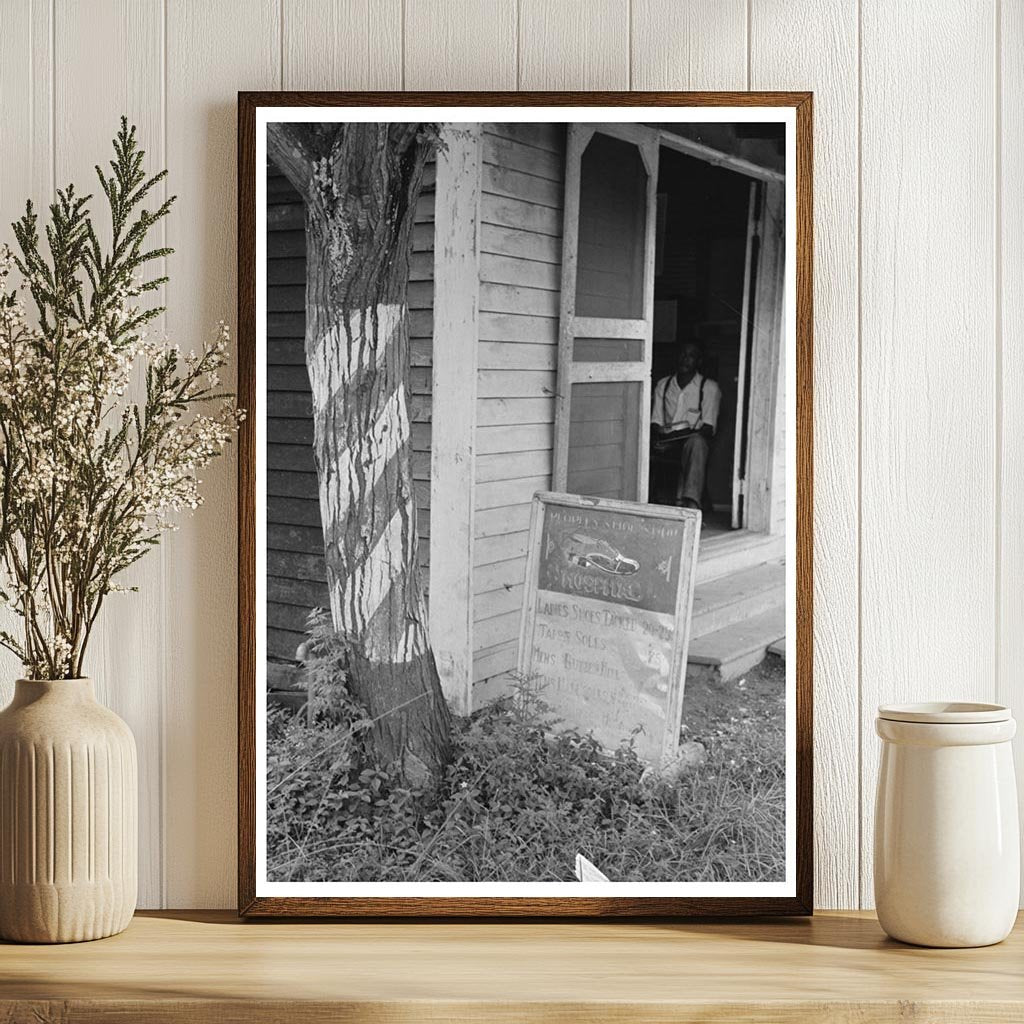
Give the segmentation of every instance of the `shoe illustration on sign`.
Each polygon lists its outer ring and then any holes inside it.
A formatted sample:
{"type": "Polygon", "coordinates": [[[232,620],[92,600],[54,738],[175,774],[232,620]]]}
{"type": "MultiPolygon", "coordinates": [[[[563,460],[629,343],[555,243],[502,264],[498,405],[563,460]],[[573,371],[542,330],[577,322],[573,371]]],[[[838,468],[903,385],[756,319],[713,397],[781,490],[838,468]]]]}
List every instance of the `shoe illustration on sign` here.
{"type": "Polygon", "coordinates": [[[593,568],[609,574],[623,576],[632,575],[640,570],[640,562],[627,557],[602,539],[576,533],[568,537],[564,550],[567,560],[584,568],[593,568]]]}

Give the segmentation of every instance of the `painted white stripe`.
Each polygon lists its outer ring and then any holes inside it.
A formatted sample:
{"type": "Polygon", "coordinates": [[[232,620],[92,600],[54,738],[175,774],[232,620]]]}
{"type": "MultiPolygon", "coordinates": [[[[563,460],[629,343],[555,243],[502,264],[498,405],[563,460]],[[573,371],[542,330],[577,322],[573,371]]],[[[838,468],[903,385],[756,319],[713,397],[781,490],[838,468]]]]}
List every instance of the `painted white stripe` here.
{"type": "Polygon", "coordinates": [[[315,392],[319,387],[336,389],[364,370],[381,366],[405,314],[405,304],[383,304],[350,313],[345,321],[333,324],[331,328],[312,342],[314,358],[310,363],[311,384],[315,392]],[[323,368],[327,370],[326,379],[315,380],[314,375],[321,377],[323,368]],[[375,313],[377,320],[376,331],[371,321],[375,313]]]}
{"type": "Polygon", "coordinates": [[[338,586],[332,594],[332,613],[337,628],[344,632],[361,634],[387,595],[394,579],[404,570],[405,558],[402,540],[403,523],[408,510],[399,509],[394,514],[363,564],[356,568],[347,581],[339,581],[348,586],[338,586]]]}
{"type": "Polygon", "coordinates": [[[384,472],[389,462],[407,441],[409,436],[409,418],[403,387],[393,392],[364,442],[365,459],[363,463],[364,471],[361,478],[355,475],[352,464],[353,454],[351,447],[344,449],[334,467],[329,467],[319,474],[319,491],[322,523],[342,523],[352,507],[358,508],[365,495],[370,494],[384,472]]]}
{"type": "MultiPolygon", "coordinates": [[[[314,342],[315,358],[309,362],[309,369],[315,422],[318,430],[332,412],[344,413],[335,406],[345,401],[346,390],[355,375],[372,363],[376,368],[382,364],[400,326],[406,308],[399,304],[386,304],[375,308],[357,311],[348,316],[347,331],[339,324],[314,342]],[[374,314],[377,320],[376,331],[371,323],[374,314]]],[[[391,395],[374,424],[369,436],[360,447],[366,454],[362,484],[356,479],[353,472],[351,448],[345,449],[334,466],[325,467],[320,480],[321,517],[325,524],[342,522],[352,505],[357,506],[379,479],[388,462],[409,438],[409,421],[404,388],[399,388],[391,395]]]]}
{"type": "MultiPolygon", "coordinates": [[[[406,314],[403,305],[391,304],[354,312],[313,343],[314,356],[309,365],[315,419],[318,429],[345,400],[346,390],[356,376],[383,363],[406,314]]],[[[323,467],[319,482],[321,513],[324,524],[342,524],[353,509],[357,510],[378,483],[391,460],[409,440],[410,424],[404,386],[391,394],[366,437],[341,452],[334,465],[323,467]],[[362,460],[359,466],[352,464],[355,457],[362,460]]],[[[415,558],[415,538],[409,529],[403,543],[403,513],[397,510],[362,565],[346,580],[331,588],[331,614],[338,632],[361,635],[386,598],[394,581],[415,558]]],[[[425,628],[414,621],[407,625],[396,650],[365,651],[372,660],[409,661],[426,651],[425,628]]],[[[413,515],[411,495],[405,515],[413,515]]]]}
{"type": "MultiPolygon", "coordinates": [[[[409,438],[409,419],[405,396],[405,387],[399,387],[389,398],[376,422],[366,442],[367,457],[363,463],[367,482],[367,489],[371,489],[383,473],[387,465],[409,438]]],[[[346,456],[349,456],[350,449],[346,449],[346,456]]]]}
{"type": "MultiPolygon", "coordinates": [[[[349,578],[347,586],[339,585],[331,590],[332,617],[339,632],[356,635],[365,633],[367,627],[388,596],[396,578],[403,574],[405,567],[415,555],[415,543],[412,530],[407,531],[403,550],[403,516],[400,509],[392,518],[365,561],[349,578]]],[[[425,622],[425,606],[420,600],[419,621],[407,621],[402,636],[393,647],[383,637],[380,644],[370,643],[363,653],[371,662],[407,663],[422,655],[427,649],[425,622]]],[[[412,515],[411,501],[406,510],[406,515],[412,515]]]]}
{"type": "Polygon", "coordinates": [[[421,623],[411,621],[406,624],[402,637],[396,645],[394,650],[381,649],[371,646],[365,653],[370,662],[397,664],[409,663],[425,652],[427,648],[425,630],[421,623]]]}

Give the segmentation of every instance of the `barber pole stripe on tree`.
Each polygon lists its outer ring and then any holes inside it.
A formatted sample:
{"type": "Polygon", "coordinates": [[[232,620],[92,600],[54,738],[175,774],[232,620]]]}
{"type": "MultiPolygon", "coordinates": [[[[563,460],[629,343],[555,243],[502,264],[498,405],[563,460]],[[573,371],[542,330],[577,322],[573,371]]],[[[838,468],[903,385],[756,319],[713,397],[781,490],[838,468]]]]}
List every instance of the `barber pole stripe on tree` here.
{"type": "Polygon", "coordinates": [[[307,325],[308,359],[313,403],[314,443],[332,615],[336,630],[360,648],[359,653],[373,664],[401,664],[427,651],[426,612],[415,564],[415,507],[408,453],[410,433],[404,375],[398,371],[409,362],[405,305],[391,304],[350,312],[310,303],[306,325],[326,324],[322,335],[313,335],[307,325]]]}
{"type": "Polygon", "coordinates": [[[349,644],[349,685],[376,723],[373,734],[383,760],[398,763],[413,782],[438,770],[447,756],[450,716],[442,694],[426,631],[426,610],[416,564],[416,525],[407,393],[409,352],[406,299],[412,224],[425,161],[436,143],[436,127],[417,124],[349,123],[268,125],[268,151],[302,196],[306,205],[307,282],[306,353],[313,400],[315,457],[325,541],[325,560],[334,626],[349,644]]]}
{"type": "MultiPolygon", "coordinates": [[[[313,342],[315,357],[309,361],[315,436],[321,439],[337,432],[337,424],[344,421],[348,395],[355,387],[368,384],[366,371],[379,372],[390,347],[398,343],[406,312],[403,307],[392,305],[349,315],[344,332],[335,327],[313,342]]],[[[404,572],[414,535],[415,510],[411,498],[395,512],[378,536],[361,535],[366,542],[346,559],[345,534],[327,536],[328,556],[346,563],[347,579],[336,575],[330,586],[332,618],[336,629],[345,636],[369,635],[379,648],[379,633],[368,629],[396,579],[404,572]]],[[[374,509],[373,492],[382,482],[389,464],[410,441],[410,427],[404,386],[397,386],[388,397],[368,432],[356,434],[358,445],[349,444],[317,466],[322,523],[345,524],[350,513],[358,514],[365,498],[374,509]]],[[[371,661],[408,660],[426,650],[424,631],[413,623],[404,630],[400,649],[367,649],[371,661]]],[[[359,423],[345,430],[360,430],[359,423]]]]}

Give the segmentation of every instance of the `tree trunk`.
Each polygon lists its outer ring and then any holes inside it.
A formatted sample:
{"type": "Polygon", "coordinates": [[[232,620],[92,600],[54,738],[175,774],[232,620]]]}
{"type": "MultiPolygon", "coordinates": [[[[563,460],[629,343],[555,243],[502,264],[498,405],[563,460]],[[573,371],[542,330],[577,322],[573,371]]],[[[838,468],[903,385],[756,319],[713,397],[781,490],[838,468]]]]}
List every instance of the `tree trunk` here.
{"type": "Polygon", "coordinates": [[[269,153],[305,198],[307,261],[305,349],[313,396],[314,444],[333,624],[349,645],[349,686],[375,721],[373,737],[383,762],[397,764],[410,782],[421,782],[437,774],[447,760],[451,722],[427,636],[425,606],[417,566],[416,513],[412,478],[408,383],[409,349],[406,299],[412,227],[424,164],[437,136],[428,126],[415,124],[349,123],[338,125],[270,125],[268,131],[269,153]]]}

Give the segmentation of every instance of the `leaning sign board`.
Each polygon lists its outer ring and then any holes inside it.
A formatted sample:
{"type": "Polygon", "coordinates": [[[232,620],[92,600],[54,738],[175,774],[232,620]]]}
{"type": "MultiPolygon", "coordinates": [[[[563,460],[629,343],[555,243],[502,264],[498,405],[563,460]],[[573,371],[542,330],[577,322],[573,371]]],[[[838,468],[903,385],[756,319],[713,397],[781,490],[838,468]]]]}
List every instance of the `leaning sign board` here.
{"type": "Polygon", "coordinates": [[[518,668],[521,675],[539,684],[542,697],[566,725],[590,733],[609,749],[633,737],[637,753],[650,764],[665,764],[677,756],[700,522],[699,511],[565,494],[539,493],[534,497],[518,668]]]}

